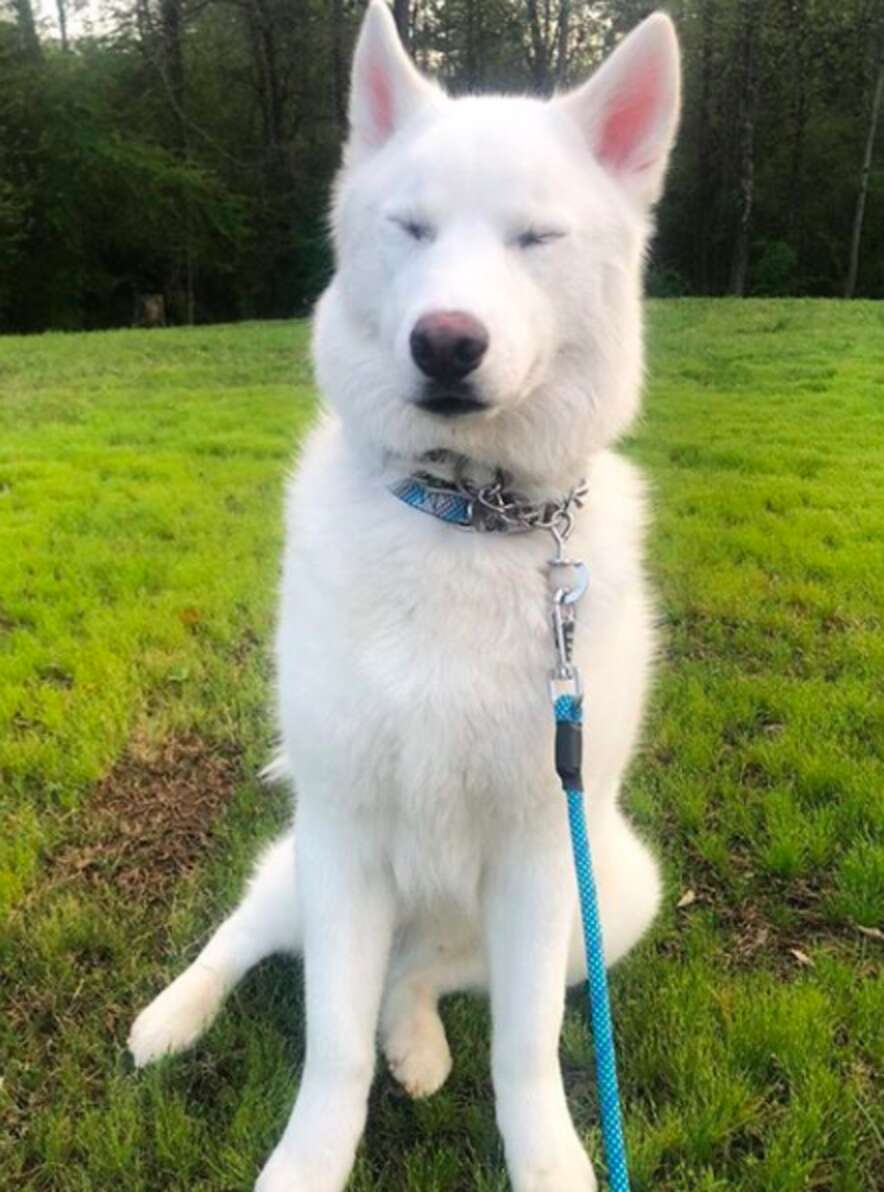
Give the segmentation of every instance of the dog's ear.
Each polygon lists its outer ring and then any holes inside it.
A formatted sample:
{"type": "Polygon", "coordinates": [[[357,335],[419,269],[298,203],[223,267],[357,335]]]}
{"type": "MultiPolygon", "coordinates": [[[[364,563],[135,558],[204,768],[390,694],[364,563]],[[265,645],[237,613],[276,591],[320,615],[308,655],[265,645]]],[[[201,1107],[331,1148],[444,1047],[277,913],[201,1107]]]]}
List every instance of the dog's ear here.
{"type": "Polygon", "coordinates": [[[628,35],[587,82],[575,90],[553,101],[575,119],[583,131],[590,148],[597,158],[641,204],[650,205],[659,198],[669,154],[677,127],[680,102],[680,54],[674,27],[666,13],[658,12],[650,16],[628,35]]]}
{"type": "Polygon", "coordinates": [[[385,0],[372,0],[364,18],[354,54],[349,106],[350,140],[348,144],[348,161],[361,159],[380,147],[416,112],[425,105],[442,100],[442,92],[416,69],[403,48],[393,17],[385,0]]]}

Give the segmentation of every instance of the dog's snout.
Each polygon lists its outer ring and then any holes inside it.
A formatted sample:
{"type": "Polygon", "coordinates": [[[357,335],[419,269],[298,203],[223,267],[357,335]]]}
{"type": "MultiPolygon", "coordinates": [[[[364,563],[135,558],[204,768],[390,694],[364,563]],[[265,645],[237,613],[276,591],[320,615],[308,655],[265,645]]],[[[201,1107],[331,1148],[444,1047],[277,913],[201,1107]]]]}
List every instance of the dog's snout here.
{"type": "Polygon", "coordinates": [[[415,325],[410,336],[411,354],[418,368],[430,379],[445,382],[458,382],[477,368],[488,348],[489,340],[487,329],[477,318],[463,311],[438,311],[422,316],[415,325]]]}

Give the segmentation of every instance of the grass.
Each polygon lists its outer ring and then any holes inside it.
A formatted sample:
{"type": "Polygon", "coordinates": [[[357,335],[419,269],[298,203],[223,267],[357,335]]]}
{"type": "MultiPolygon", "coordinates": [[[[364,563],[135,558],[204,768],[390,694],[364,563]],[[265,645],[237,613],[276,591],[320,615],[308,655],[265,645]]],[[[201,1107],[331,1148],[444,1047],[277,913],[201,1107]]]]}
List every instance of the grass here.
{"type": "MultiPolygon", "coordinates": [[[[296,969],[278,961],[253,974],[194,1053],[135,1075],[123,1049],[130,1017],[192,954],[197,941],[233,902],[257,845],[285,818],[284,801],[254,783],[270,737],[267,650],[275,601],[282,479],[314,405],[305,360],[305,327],[280,324],[0,340],[0,890],[5,924],[0,935],[0,1187],[61,1192],[247,1189],[284,1123],[303,1048],[296,969]],[[188,838],[170,794],[186,799],[195,766],[223,786],[210,833],[188,838]],[[129,790],[144,850],[134,857],[120,846],[129,790]],[[164,797],[146,804],[150,781],[164,797]],[[192,769],[175,785],[182,756],[192,769]]],[[[615,974],[614,991],[634,1188],[685,1192],[869,1192],[884,1171],[882,937],[884,921],[884,719],[880,683],[884,663],[881,477],[884,473],[884,309],[872,303],[686,301],[651,305],[651,378],[644,422],[624,447],[650,474],[655,498],[650,552],[667,642],[641,753],[631,772],[626,801],[666,861],[667,906],[653,935],[615,974]]],[[[448,1088],[427,1103],[411,1103],[380,1073],[353,1192],[505,1189],[487,1074],[488,1016],[482,1003],[457,997],[444,1007],[456,1061],[448,1088]]],[[[594,1155],[599,1149],[589,1041],[576,997],[567,1018],[562,1048],[571,1105],[594,1155]]]]}

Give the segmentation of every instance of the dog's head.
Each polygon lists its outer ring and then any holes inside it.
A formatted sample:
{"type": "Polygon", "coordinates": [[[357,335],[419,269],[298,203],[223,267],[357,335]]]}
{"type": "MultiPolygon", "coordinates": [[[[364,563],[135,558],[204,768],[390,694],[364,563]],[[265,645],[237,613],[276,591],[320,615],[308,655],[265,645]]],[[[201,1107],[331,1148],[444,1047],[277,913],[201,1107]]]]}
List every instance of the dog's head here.
{"type": "Polygon", "coordinates": [[[357,434],[404,455],[444,446],[539,476],[568,468],[570,460],[614,439],[636,412],[641,367],[639,298],[642,255],[649,231],[651,207],[660,194],[679,109],[679,59],[673,24],[659,12],[638,27],[584,86],[551,100],[493,97],[451,99],[419,73],[405,54],[384,0],[374,0],[366,15],[355,53],[350,103],[350,136],[332,210],[338,273],[319,307],[315,341],[318,374],[328,397],[357,434]]]}

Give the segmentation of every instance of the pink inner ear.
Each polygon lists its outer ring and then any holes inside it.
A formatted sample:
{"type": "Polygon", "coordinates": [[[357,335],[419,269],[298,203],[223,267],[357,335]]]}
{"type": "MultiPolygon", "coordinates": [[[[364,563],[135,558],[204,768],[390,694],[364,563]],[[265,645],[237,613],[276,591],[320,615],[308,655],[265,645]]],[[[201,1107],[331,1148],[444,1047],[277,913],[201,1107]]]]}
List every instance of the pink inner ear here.
{"type": "Polygon", "coordinates": [[[635,160],[635,154],[652,131],[662,98],[661,72],[654,63],[644,64],[642,72],[633,76],[629,81],[628,89],[619,90],[611,99],[603,121],[596,151],[600,159],[615,169],[642,169],[651,163],[646,154],[641,161],[635,160]]]}
{"type": "Polygon", "coordinates": [[[389,79],[382,67],[373,63],[369,68],[367,82],[373,122],[378,141],[382,142],[390,136],[393,130],[393,97],[389,79]]]}

